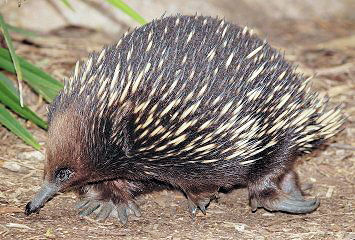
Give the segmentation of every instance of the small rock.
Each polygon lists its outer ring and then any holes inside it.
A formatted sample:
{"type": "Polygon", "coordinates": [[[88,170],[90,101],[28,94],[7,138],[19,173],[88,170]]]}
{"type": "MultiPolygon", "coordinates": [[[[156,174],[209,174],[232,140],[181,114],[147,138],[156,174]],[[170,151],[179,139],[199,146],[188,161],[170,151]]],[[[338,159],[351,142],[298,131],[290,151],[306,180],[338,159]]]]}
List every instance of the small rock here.
{"type": "Polygon", "coordinates": [[[335,187],[336,186],[329,186],[325,197],[328,198],[330,198],[332,195],[334,191],[335,187]]]}
{"type": "Polygon", "coordinates": [[[45,159],[44,154],[39,151],[32,151],[30,152],[23,152],[19,154],[18,153],[18,158],[22,160],[36,160],[43,161],[45,159]]]}
{"type": "Polygon", "coordinates": [[[14,172],[22,172],[24,170],[22,166],[15,162],[11,161],[5,161],[0,165],[1,167],[14,172]]]}
{"type": "Polygon", "coordinates": [[[5,225],[6,227],[11,228],[15,228],[26,229],[31,230],[31,228],[26,225],[17,223],[9,223],[5,225]]]}
{"type": "Polygon", "coordinates": [[[345,236],[344,240],[354,240],[355,238],[355,233],[350,233],[346,236],[345,236]]]}
{"type": "Polygon", "coordinates": [[[263,236],[257,236],[253,238],[256,240],[265,240],[265,237],[263,236]]]}
{"type": "Polygon", "coordinates": [[[266,212],[262,214],[262,216],[271,217],[275,216],[275,214],[267,212],[266,212]]]}
{"type": "Polygon", "coordinates": [[[248,225],[241,223],[235,223],[234,226],[235,230],[239,231],[240,232],[245,232],[245,227],[248,225]]]}

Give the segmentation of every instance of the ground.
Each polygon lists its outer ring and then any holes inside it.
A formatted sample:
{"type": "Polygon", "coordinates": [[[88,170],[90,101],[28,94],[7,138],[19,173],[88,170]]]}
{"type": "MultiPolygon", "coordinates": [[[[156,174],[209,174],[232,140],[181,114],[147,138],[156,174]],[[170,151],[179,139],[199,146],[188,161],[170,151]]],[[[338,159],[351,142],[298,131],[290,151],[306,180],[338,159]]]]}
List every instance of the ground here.
{"type": "MultiPolygon", "coordinates": [[[[199,212],[194,222],[187,213],[187,201],[180,193],[163,191],[144,196],[138,199],[143,214],[141,218],[131,217],[127,225],[123,226],[114,218],[102,223],[87,217],[79,217],[73,207],[76,200],[74,195],[69,193],[58,196],[46,205],[38,215],[24,216],[24,207],[38,189],[42,181],[43,157],[26,145],[1,126],[0,131],[0,239],[190,239],[349,239],[355,239],[355,78],[355,34],[355,22],[319,21],[316,22],[283,22],[270,29],[257,29],[258,34],[267,37],[271,44],[285,51],[287,59],[299,65],[299,70],[307,75],[317,74],[312,81],[315,89],[329,95],[335,104],[343,104],[348,120],[344,130],[325,145],[311,154],[299,158],[297,168],[302,183],[313,183],[313,188],[306,193],[320,198],[321,204],[318,210],[310,214],[302,215],[293,215],[281,213],[271,213],[261,209],[253,214],[248,206],[247,191],[243,188],[227,194],[221,194],[218,203],[214,202],[208,207],[207,216],[199,212]]],[[[43,37],[26,41],[20,36],[15,37],[18,54],[23,56],[40,66],[60,79],[70,73],[76,59],[84,57],[92,50],[98,50],[104,44],[110,43],[110,38],[94,31],[77,28],[66,28],[43,37]]],[[[26,102],[44,117],[46,105],[26,88],[26,102]]],[[[31,132],[44,144],[46,137],[46,132],[26,122],[31,132]]]]}

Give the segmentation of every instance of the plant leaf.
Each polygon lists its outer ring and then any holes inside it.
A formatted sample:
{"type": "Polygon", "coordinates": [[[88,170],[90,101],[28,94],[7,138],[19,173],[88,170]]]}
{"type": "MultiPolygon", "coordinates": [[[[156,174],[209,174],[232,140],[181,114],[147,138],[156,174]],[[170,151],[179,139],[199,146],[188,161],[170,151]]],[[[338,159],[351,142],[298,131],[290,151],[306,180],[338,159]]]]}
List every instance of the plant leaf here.
{"type": "Polygon", "coordinates": [[[12,132],[22,139],[22,140],[36,149],[39,150],[41,147],[34,137],[10,114],[3,105],[0,104],[0,123],[10,130],[12,132]]]}
{"type": "Polygon", "coordinates": [[[19,98],[18,90],[15,87],[12,81],[5,76],[4,74],[0,73],[0,81],[4,84],[5,88],[6,88],[10,91],[15,95],[16,95],[17,99],[19,98]]]}
{"type": "Polygon", "coordinates": [[[23,35],[29,37],[37,37],[38,35],[37,33],[24,29],[13,26],[9,24],[6,24],[8,31],[13,32],[15,32],[23,35]]]}
{"type": "Polygon", "coordinates": [[[11,54],[11,58],[16,72],[18,81],[20,96],[20,102],[21,106],[23,106],[22,87],[22,73],[20,65],[12,43],[12,41],[7,29],[7,26],[1,14],[0,15],[0,26],[3,34],[10,53],[11,54]]]}
{"type": "Polygon", "coordinates": [[[0,101],[9,108],[16,112],[18,114],[22,117],[29,120],[38,126],[45,129],[47,128],[47,123],[32,111],[26,106],[22,107],[19,104],[19,98],[15,89],[15,92],[11,87],[7,86],[9,85],[5,82],[10,80],[6,78],[6,76],[1,73],[0,74],[0,101]]]}
{"type": "MultiPolygon", "coordinates": [[[[57,96],[59,92],[63,87],[62,83],[54,79],[54,78],[37,67],[29,63],[22,58],[18,56],[20,64],[21,64],[24,76],[24,78],[28,84],[48,102],[50,102],[57,96]]],[[[0,67],[10,72],[14,73],[15,69],[12,63],[8,50],[0,48],[0,67]]]]}
{"type": "Polygon", "coordinates": [[[121,0],[107,0],[107,2],[114,6],[118,8],[125,13],[142,25],[146,24],[147,22],[145,19],[134,10],[130,7],[124,2],[121,0]]]}
{"type": "Polygon", "coordinates": [[[75,10],[69,2],[68,0],[61,0],[64,5],[73,11],[75,11],[75,10]]]}

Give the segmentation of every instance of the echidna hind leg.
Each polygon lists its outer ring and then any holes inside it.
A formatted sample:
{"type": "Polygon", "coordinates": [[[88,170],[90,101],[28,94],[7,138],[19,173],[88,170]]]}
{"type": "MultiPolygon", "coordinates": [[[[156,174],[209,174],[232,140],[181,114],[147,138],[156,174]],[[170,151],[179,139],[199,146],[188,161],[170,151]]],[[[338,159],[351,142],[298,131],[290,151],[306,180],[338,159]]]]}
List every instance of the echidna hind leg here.
{"type": "Polygon", "coordinates": [[[256,211],[257,208],[262,207],[270,211],[281,211],[291,213],[308,213],[313,211],[318,208],[320,201],[316,198],[307,200],[304,198],[301,190],[297,183],[297,175],[292,171],[290,171],[281,178],[268,179],[264,179],[263,183],[257,188],[253,189],[253,187],[249,187],[250,202],[252,210],[256,211]]]}
{"type": "Polygon", "coordinates": [[[298,178],[295,172],[291,171],[284,175],[282,182],[281,180],[280,185],[280,187],[284,193],[289,195],[294,198],[300,200],[304,200],[304,198],[301,189],[298,185],[298,178]]]}
{"type": "Polygon", "coordinates": [[[279,211],[283,211],[293,213],[306,213],[314,211],[320,205],[319,199],[316,198],[307,200],[303,197],[302,190],[298,185],[297,176],[295,172],[291,171],[285,175],[280,183],[281,189],[285,195],[283,199],[276,204],[276,209],[279,211]]]}

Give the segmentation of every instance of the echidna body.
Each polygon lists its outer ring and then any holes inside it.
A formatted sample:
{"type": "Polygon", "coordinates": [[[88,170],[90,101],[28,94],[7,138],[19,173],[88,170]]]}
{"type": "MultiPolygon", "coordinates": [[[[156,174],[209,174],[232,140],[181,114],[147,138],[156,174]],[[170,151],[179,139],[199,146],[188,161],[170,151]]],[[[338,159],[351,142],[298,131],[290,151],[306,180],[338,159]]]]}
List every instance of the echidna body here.
{"type": "Polygon", "coordinates": [[[98,217],[103,219],[115,212],[121,221],[125,223],[129,214],[141,215],[134,200],[140,194],[164,188],[173,188],[182,191],[189,200],[190,211],[194,215],[197,208],[205,212],[205,208],[220,189],[229,189],[235,186],[244,186],[248,188],[252,210],[262,207],[271,211],[281,211],[295,213],[307,213],[317,208],[320,202],[316,199],[306,200],[302,195],[293,168],[296,157],[303,152],[307,152],[340,130],[343,120],[340,108],[331,109],[325,100],[310,90],[304,77],[296,73],[294,67],[285,61],[283,55],[255,36],[248,30],[218,19],[200,16],[181,16],[177,15],[156,20],[127,34],[116,44],[105,48],[99,53],[92,53],[84,64],[77,63],[75,70],[62,91],[49,108],[49,137],[46,150],[45,181],[41,190],[26,207],[26,214],[38,211],[57,191],[76,190],[83,200],[79,206],[82,215],[87,215],[98,209],[98,217]]]}

